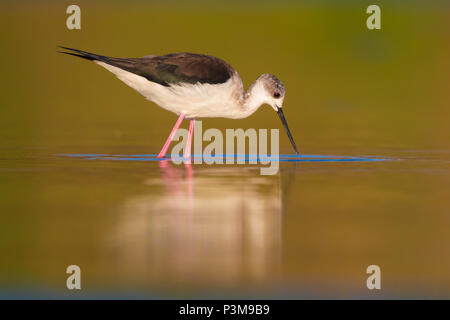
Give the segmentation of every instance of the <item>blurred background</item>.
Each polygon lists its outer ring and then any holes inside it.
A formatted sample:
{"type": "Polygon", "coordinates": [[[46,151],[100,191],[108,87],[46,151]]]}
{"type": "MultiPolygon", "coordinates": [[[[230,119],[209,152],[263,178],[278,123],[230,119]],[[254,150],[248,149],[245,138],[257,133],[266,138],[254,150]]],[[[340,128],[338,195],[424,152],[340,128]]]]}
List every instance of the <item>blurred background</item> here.
{"type": "MultiPolygon", "coordinates": [[[[449,71],[450,67],[450,8],[446,1],[320,1],[4,1],[0,2],[1,40],[0,153],[0,298],[9,297],[281,297],[450,297],[449,193],[450,189],[449,71]],[[247,88],[261,73],[274,73],[286,86],[285,113],[300,151],[306,154],[353,156],[382,156],[393,161],[374,163],[282,163],[278,176],[260,176],[258,166],[194,166],[193,173],[180,166],[150,162],[70,159],[57,156],[64,153],[105,154],[157,154],[177,117],[149,102],[106,70],[84,60],[56,53],[58,44],[113,57],[137,57],[187,51],[214,55],[228,61],[239,73],[247,88]],[[78,264],[82,271],[82,290],[75,292],[65,289],[67,265],[78,264]],[[381,266],[382,290],[374,292],[366,289],[366,267],[372,264],[381,266]],[[372,3],[381,7],[381,30],[366,29],[366,8],[372,3]],[[81,7],[81,30],[66,29],[66,8],[73,3],[81,7]]],[[[267,105],[245,120],[205,119],[202,128],[281,128],[278,118],[267,105]]],[[[288,138],[281,132],[280,153],[292,153],[288,138]]]]}

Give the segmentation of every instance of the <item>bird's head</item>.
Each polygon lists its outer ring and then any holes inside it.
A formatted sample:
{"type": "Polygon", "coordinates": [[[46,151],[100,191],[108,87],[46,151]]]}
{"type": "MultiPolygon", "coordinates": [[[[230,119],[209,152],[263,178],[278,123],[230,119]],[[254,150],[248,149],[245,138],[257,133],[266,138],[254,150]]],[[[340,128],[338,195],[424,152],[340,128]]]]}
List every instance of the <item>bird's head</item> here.
{"type": "Polygon", "coordinates": [[[264,96],[264,102],[268,104],[276,111],[282,107],[284,99],[285,94],[285,90],[284,86],[280,80],[276,76],[269,74],[262,74],[257,80],[262,86],[262,92],[264,96]]]}
{"type": "Polygon", "coordinates": [[[257,80],[261,86],[262,89],[260,94],[263,96],[262,99],[263,102],[268,104],[276,111],[280,118],[286,130],[287,134],[296,153],[299,154],[295,143],[290,131],[282,109],[285,95],[285,90],[284,86],[280,80],[276,76],[269,74],[262,74],[257,80]]]}

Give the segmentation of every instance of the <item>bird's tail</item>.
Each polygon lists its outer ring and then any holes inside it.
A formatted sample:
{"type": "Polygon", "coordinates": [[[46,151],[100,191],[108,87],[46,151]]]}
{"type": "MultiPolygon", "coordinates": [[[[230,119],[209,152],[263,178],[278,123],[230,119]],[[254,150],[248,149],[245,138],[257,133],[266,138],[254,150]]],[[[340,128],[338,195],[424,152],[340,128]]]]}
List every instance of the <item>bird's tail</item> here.
{"type": "Polygon", "coordinates": [[[98,61],[102,61],[106,62],[111,58],[104,56],[95,54],[75,49],[61,46],[58,46],[61,48],[72,52],[61,51],[57,51],[57,52],[74,56],[82,58],[88,60],[93,61],[97,60],[98,61]]]}

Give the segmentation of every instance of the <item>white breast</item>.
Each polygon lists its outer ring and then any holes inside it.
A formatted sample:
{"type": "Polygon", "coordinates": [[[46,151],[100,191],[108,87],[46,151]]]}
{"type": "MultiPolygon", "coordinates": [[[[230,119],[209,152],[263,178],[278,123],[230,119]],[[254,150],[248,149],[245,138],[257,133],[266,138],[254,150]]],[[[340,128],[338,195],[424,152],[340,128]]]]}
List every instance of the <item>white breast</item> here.
{"type": "Polygon", "coordinates": [[[167,87],[150,81],[143,77],[99,61],[94,61],[99,65],[114,73],[117,77],[129,86],[140,93],[149,100],[155,103],[161,107],[178,115],[183,114],[188,118],[218,117],[231,118],[242,118],[242,109],[239,99],[242,94],[242,83],[238,75],[233,76],[226,82],[222,84],[194,84],[172,85],[167,87]]]}

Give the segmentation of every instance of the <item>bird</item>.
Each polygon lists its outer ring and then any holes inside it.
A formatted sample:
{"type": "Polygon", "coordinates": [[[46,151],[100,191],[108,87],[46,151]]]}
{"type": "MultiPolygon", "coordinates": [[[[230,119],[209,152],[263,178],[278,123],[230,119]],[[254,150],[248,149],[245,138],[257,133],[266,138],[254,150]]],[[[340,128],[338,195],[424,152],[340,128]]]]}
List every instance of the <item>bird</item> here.
{"type": "Polygon", "coordinates": [[[58,47],[64,50],[58,52],[89,60],[103,67],[114,74],[122,81],[148,99],[164,109],[176,114],[178,118],[167,139],[157,157],[164,158],[176,132],[184,119],[189,119],[189,129],[183,158],[190,162],[193,131],[196,118],[222,118],[241,119],[250,116],[263,104],[268,104],[276,111],[286,131],[288,137],[297,155],[299,154],[298,150],[283,112],[283,103],[285,96],[285,88],[282,82],[274,75],[265,73],[258,77],[245,92],[242,79],[234,68],[222,59],[210,55],[184,52],[161,55],[149,55],[139,58],[117,58],[105,56],[62,46],[58,47]]]}

